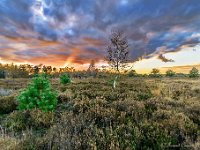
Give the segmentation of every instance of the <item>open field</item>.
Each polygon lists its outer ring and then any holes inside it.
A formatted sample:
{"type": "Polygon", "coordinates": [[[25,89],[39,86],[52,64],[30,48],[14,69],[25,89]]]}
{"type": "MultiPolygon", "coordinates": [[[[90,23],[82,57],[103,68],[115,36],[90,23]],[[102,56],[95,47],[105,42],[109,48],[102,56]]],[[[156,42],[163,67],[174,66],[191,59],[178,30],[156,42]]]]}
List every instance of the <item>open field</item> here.
{"type": "Polygon", "coordinates": [[[200,79],[176,78],[139,78],[121,77],[115,90],[112,87],[109,77],[104,78],[72,79],[73,83],[61,86],[58,79],[51,79],[52,88],[58,92],[58,105],[55,111],[45,113],[36,109],[28,111],[20,111],[16,109],[17,104],[15,99],[21,89],[27,86],[29,79],[8,79],[0,80],[0,145],[1,149],[9,149],[14,150],[27,149],[31,149],[35,150],[40,149],[75,149],[108,150],[106,149],[116,150],[120,149],[125,150],[133,149],[144,150],[148,149],[159,150],[165,149],[169,150],[173,149],[196,150],[200,149],[200,79]]]}

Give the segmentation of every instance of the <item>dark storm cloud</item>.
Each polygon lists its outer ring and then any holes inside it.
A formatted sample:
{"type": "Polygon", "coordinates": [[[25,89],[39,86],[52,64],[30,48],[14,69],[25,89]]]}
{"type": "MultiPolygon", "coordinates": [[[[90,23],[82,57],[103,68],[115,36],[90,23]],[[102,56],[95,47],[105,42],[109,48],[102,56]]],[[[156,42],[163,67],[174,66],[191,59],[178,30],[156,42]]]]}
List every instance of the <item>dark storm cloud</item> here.
{"type": "Polygon", "coordinates": [[[29,19],[32,15],[32,14],[29,10],[29,9],[32,4],[32,0],[1,0],[0,3],[0,24],[1,28],[0,30],[0,34],[16,36],[20,36],[17,33],[18,28],[26,30],[31,29],[32,25],[31,24],[29,21],[29,19]]]}
{"type": "MultiPolygon", "coordinates": [[[[0,0],[0,35],[3,37],[21,37],[28,40],[19,41],[19,44],[25,42],[25,46],[11,46],[12,49],[17,48],[11,52],[11,56],[20,58],[20,56],[35,57],[44,56],[62,56],[63,62],[65,58],[73,58],[73,61],[89,62],[90,60],[95,58],[99,59],[104,58],[105,52],[105,48],[108,42],[110,31],[114,28],[124,31],[128,39],[131,52],[131,59],[134,60],[144,55],[147,58],[154,57],[155,55],[160,56],[168,52],[175,52],[181,49],[184,45],[188,47],[192,47],[200,43],[200,38],[200,10],[200,5],[199,0],[114,0],[32,0],[0,0]],[[47,41],[57,42],[57,45],[50,45],[41,46],[41,42],[37,47],[37,50],[33,48],[34,44],[28,44],[33,41],[37,43],[41,41],[47,41]]],[[[10,43],[13,42],[11,38],[7,38],[6,42],[3,42],[0,38],[0,46],[1,56],[5,53],[4,58],[6,61],[8,54],[5,50],[5,47],[9,47],[10,43]]]]}

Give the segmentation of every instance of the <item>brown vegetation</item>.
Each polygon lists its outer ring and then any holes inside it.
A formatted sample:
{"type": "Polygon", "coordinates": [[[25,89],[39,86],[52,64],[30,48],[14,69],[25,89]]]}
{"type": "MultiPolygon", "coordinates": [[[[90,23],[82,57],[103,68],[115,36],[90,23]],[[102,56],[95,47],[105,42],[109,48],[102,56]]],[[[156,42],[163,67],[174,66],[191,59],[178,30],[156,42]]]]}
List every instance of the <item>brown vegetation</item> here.
{"type": "Polygon", "coordinates": [[[102,78],[73,79],[73,83],[66,85],[60,85],[58,79],[51,79],[52,87],[59,92],[58,100],[59,104],[54,112],[45,113],[35,109],[28,111],[21,111],[15,110],[15,103],[13,95],[17,94],[21,88],[25,87],[27,83],[27,79],[16,79],[11,82],[8,80],[0,80],[0,88],[13,89],[13,94],[2,97],[1,104],[4,110],[10,110],[3,113],[0,118],[0,146],[6,149],[98,149],[102,150],[107,149],[171,149],[175,146],[179,149],[198,149],[200,145],[200,101],[200,86],[199,88],[200,81],[195,79],[179,79],[175,78],[171,79],[167,78],[156,79],[152,78],[133,78],[121,76],[121,80],[120,85],[114,90],[108,81],[110,77],[102,78]]]}

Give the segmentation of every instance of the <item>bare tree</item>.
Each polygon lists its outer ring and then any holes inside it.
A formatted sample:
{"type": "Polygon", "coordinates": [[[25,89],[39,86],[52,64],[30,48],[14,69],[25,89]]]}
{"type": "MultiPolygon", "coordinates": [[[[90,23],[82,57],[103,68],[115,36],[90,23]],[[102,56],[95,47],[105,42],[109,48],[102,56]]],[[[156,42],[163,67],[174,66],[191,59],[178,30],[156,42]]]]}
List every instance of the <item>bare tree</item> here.
{"type": "Polygon", "coordinates": [[[97,70],[95,66],[95,61],[93,60],[91,60],[90,64],[87,70],[88,75],[91,76],[96,77],[97,73],[97,70]]]}
{"type": "Polygon", "coordinates": [[[128,59],[129,50],[128,49],[128,42],[126,38],[126,37],[123,36],[123,32],[117,31],[112,31],[112,33],[110,39],[110,43],[108,47],[107,46],[107,51],[108,55],[107,56],[107,60],[112,68],[113,69],[117,72],[117,76],[115,78],[113,82],[113,88],[116,88],[116,82],[119,76],[121,70],[125,69],[127,65],[128,59]]]}

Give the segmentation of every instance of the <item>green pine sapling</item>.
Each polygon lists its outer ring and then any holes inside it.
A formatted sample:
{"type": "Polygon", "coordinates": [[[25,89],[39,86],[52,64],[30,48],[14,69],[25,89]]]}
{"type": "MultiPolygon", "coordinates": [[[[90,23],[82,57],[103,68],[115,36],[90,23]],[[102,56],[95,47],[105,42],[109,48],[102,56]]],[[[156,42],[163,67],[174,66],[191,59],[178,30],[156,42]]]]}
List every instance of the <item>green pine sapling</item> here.
{"type": "Polygon", "coordinates": [[[21,110],[29,110],[35,108],[37,108],[45,112],[54,110],[57,104],[57,93],[53,91],[52,90],[50,86],[49,80],[43,76],[39,75],[41,76],[35,77],[33,78],[31,82],[25,90],[21,91],[17,98],[18,104],[18,109],[21,110]]]}

